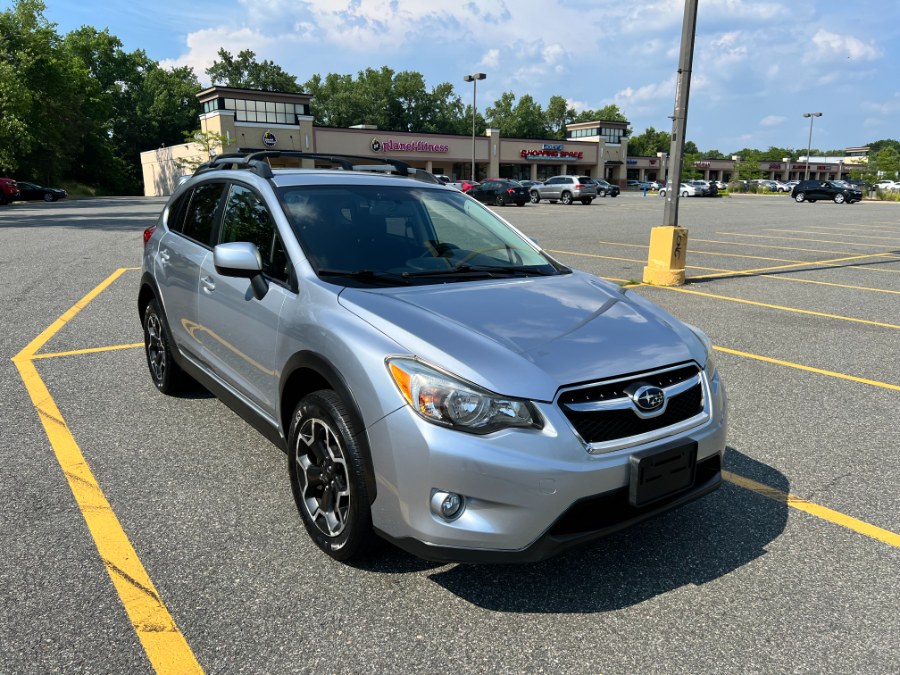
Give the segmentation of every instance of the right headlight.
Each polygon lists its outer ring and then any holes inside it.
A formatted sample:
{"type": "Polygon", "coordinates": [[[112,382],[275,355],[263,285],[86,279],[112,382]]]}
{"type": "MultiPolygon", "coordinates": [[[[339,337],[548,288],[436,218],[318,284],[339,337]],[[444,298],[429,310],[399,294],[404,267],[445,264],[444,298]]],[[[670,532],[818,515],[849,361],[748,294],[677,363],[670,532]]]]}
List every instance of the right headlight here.
{"type": "Polygon", "coordinates": [[[408,404],[422,417],[432,423],[478,434],[484,434],[505,428],[541,427],[540,418],[536,410],[530,402],[494,394],[412,358],[398,357],[386,359],[386,364],[393,380],[408,404]]]}

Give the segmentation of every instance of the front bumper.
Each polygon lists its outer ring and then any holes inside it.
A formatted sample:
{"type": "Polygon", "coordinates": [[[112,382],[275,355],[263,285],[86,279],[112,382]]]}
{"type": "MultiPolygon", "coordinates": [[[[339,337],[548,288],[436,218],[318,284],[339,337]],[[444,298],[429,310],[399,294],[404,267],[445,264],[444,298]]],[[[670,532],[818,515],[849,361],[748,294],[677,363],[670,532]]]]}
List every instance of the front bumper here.
{"type": "Polygon", "coordinates": [[[720,485],[726,430],[725,393],[721,385],[712,394],[712,417],[706,425],[669,437],[604,454],[590,454],[571,430],[557,405],[537,404],[546,422],[542,430],[510,430],[479,437],[426,423],[405,405],[368,429],[376,474],[378,497],[372,505],[373,525],[381,536],[419,557],[432,560],[463,562],[529,562],[539,560],[615,532],[711,492],[720,485]],[[632,507],[628,501],[630,456],[636,451],[689,442],[697,443],[695,480],[686,488],[644,508],[632,507]],[[432,512],[429,503],[435,491],[452,492],[464,496],[465,510],[456,520],[447,521],[432,512]]]}

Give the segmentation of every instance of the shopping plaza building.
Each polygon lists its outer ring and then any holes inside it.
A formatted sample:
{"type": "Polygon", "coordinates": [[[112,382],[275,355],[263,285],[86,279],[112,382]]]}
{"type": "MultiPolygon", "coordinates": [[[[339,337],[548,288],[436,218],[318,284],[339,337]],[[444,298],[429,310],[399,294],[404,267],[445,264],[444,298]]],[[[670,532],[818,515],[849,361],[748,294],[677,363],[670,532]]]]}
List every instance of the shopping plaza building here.
{"type": "MultiPolygon", "coordinates": [[[[496,128],[488,128],[482,137],[385,131],[363,124],[350,128],[315,127],[310,110],[311,95],[213,86],[198,93],[201,106],[200,131],[221,136],[225,144],[213,152],[222,153],[273,150],[392,158],[454,180],[471,178],[474,160],[476,180],[492,177],[539,180],[562,174],[587,175],[624,186],[628,180],[662,180],[665,173],[665,157],[628,157],[627,122],[599,121],[568,124],[565,139],[505,139],[496,128]]],[[[140,153],[146,196],[169,195],[192,164],[210,159],[206,145],[188,143],[140,153]]],[[[694,164],[706,180],[730,180],[739,157],[728,160],[703,160],[694,164]]],[[[760,166],[769,178],[786,180],[804,177],[806,162],[761,162],[760,166]]],[[[836,178],[847,174],[848,164],[835,158],[834,162],[821,162],[809,165],[810,178],[836,178]]],[[[272,167],[300,166],[313,169],[315,159],[272,158],[272,167]]]]}

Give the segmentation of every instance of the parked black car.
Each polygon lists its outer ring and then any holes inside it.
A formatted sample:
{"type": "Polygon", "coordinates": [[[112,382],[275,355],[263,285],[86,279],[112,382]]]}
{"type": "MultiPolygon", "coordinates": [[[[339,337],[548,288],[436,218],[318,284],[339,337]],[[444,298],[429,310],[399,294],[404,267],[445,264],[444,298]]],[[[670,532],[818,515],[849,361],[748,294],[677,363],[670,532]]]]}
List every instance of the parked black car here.
{"type": "Polygon", "coordinates": [[[799,203],[806,201],[812,203],[821,200],[833,200],[836,204],[846,203],[851,204],[862,200],[862,191],[842,181],[818,180],[803,180],[794,187],[791,193],[792,198],[799,203]]]}
{"type": "Polygon", "coordinates": [[[482,202],[502,206],[512,203],[522,207],[529,199],[529,191],[516,181],[496,179],[484,181],[479,185],[470,189],[466,194],[482,202]]]}
{"type": "Polygon", "coordinates": [[[17,181],[20,193],[16,200],[43,200],[49,202],[54,202],[60,199],[65,199],[68,193],[62,189],[47,187],[27,182],[17,181]]]}
{"type": "Polygon", "coordinates": [[[597,191],[598,197],[606,197],[604,196],[616,197],[620,194],[620,190],[619,186],[610,183],[602,179],[595,179],[597,186],[597,191]]]}

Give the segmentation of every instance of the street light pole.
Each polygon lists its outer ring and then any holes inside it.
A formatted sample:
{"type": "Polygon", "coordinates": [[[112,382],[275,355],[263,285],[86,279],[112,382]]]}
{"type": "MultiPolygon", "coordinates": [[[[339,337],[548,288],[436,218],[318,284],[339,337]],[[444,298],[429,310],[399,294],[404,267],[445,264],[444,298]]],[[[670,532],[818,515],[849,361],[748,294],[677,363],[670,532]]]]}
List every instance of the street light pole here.
{"type": "Polygon", "coordinates": [[[486,73],[475,73],[473,74],[464,76],[464,81],[473,83],[473,96],[472,119],[472,158],[471,179],[474,183],[476,179],[475,166],[475,139],[476,117],[476,111],[477,81],[486,79],[486,73]]]}
{"type": "Polygon", "coordinates": [[[804,113],[802,117],[810,118],[810,127],[805,172],[805,180],[808,180],[809,176],[809,163],[811,148],[811,142],[814,118],[822,116],[823,112],[815,112],[813,113],[804,113]]]}

